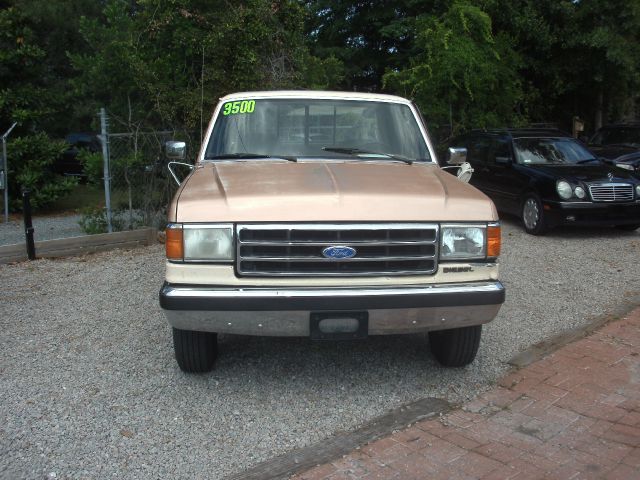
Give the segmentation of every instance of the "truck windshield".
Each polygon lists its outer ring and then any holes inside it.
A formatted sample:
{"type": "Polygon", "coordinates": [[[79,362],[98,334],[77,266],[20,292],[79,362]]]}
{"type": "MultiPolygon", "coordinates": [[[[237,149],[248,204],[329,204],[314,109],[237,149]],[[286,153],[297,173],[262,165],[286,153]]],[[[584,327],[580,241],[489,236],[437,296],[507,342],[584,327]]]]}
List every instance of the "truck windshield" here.
{"type": "Polygon", "coordinates": [[[242,158],[243,152],[256,159],[259,155],[263,158],[277,157],[342,159],[383,160],[396,161],[400,159],[414,161],[430,161],[429,152],[415,116],[409,106],[402,104],[368,101],[297,99],[248,99],[223,103],[205,152],[205,159],[242,158]]]}

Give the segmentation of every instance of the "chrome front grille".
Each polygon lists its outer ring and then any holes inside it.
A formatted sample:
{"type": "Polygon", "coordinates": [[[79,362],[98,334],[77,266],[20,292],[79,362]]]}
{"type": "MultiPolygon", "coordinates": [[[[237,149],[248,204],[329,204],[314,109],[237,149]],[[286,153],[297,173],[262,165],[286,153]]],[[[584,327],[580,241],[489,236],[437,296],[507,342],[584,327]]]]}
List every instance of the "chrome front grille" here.
{"type": "Polygon", "coordinates": [[[598,202],[614,202],[633,201],[634,197],[633,186],[632,184],[618,183],[608,183],[606,184],[590,184],[588,187],[592,200],[598,202]]]}
{"type": "Polygon", "coordinates": [[[236,225],[237,249],[237,271],[240,276],[362,276],[385,275],[421,275],[434,273],[437,268],[438,242],[438,224],[379,224],[254,224],[236,225]],[[352,258],[334,259],[325,257],[322,251],[329,247],[346,247],[357,250],[352,258]]]}

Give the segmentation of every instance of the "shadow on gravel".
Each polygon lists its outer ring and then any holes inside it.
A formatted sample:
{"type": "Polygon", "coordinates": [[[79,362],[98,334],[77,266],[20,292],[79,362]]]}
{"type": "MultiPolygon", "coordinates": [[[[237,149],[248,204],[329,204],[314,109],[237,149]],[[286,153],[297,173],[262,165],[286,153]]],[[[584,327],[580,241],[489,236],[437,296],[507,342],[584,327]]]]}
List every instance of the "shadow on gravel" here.
{"type": "Polygon", "coordinates": [[[394,363],[398,361],[398,354],[413,360],[424,359],[432,361],[428,345],[428,338],[426,334],[371,336],[366,339],[341,341],[314,341],[307,338],[283,337],[258,337],[238,335],[220,335],[220,341],[221,355],[231,352],[241,355],[244,360],[249,361],[263,359],[270,354],[287,352],[287,355],[296,358],[299,365],[309,365],[309,360],[313,358],[313,363],[329,363],[346,361],[359,363],[373,361],[382,362],[386,361],[394,363]]]}
{"type": "Polygon", "coordinates": [[[419,391],[438,395],[455,394],[460,385],[480,383],[484,380],[478,374],[483,368],[482,351],[472,366],[460,369],[447,369],[440,366],[431,355],[427,334],[378,336],[356,341],[313,341],[309,339],[277,337],[257,337],[234,335],[219,335],[219,357],[212,372],[201,375],[182,374],[171,361],[175,374],[173,388],[180,389],[182,385],[198,386],[192,393],[198,396],[213,388],[219,398],[244,398],[244,402],[234,404],[238,413],[244,415],[250,412],[271,411],[304,416],[305,409],[309,409],[305,423],[314,417],[319,424],[335,422],[335,415],[349,417],[356,423],[371,415],[380,413],[380,404],[405,402],[419,391]],[[255,401],[261,402],[262,406],[256,408],[255,401]],[[295,402],[290,405],[282,399],[295,402]]]}
{"type": "Polygon", "coordinates": [[[307,338],[257,337],[234,335],[219,335],[219,356],[213,377],[226,376],[225,382],[233,381],[238,369],[242,371],[243,382],[248,378],[285,385],[287,389],[296,389],[295,379],[299,376],[306,378],[300,387],[309,388],[308,377],[313,377],[315,385],[331,385],[334,389],[337,383],[352,389],[356,384],[365,391],[393,376],[395,371],[406,370],[418,372],[420,376],[429,377],[440,369],[431,355],[426,334],[416,335],[378,336],[362,340],[348,341],[313,341],[307,338]]]}

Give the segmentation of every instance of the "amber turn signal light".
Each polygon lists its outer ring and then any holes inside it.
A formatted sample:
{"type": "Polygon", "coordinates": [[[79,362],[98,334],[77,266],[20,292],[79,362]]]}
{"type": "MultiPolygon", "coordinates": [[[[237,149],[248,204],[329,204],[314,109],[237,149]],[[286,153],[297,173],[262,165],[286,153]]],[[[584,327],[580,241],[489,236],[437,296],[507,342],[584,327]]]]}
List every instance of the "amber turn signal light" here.
{"type": "Polygon", "coordinates": [[[183,232],[182,225],[178,224],[169,224],[165,231],[166,235],[165,246],[167,259],[182,261],[184,257],[183,238],[183,232]]]}
{"type": "Polygon", "coordinates": [[[496,258],[500,255],[501,245],[501,227],[498,225],[489,225],[487,228],[487,257],[492,258],[496,258]]]}

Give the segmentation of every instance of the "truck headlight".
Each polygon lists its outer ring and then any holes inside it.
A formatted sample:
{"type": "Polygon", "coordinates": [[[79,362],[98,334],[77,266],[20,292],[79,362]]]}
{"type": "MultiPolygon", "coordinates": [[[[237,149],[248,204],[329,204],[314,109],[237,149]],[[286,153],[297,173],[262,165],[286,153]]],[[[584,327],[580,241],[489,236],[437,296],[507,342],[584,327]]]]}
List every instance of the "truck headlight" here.
{"type": "Polygon", "coordinates": [[[482,225],[442,225],[440,256],[442,260],[469,259],[482,258],[486,257],[486,226],[482,225]]]}
{"type": "Polygon", "coordinates": [[[233,225],[222,224],[168,224],[166,231],[166,251],[168,260],[187,261],[202,261],[225,262],[232,261],[234,257],[233,238],[233,225]]]}
{"type": "Polygon", "coordinates": [[[230,225],[183,224],[184,256],[184,261],[232,261],[234,252],[233,249],[233,227],[230,225]]]}

